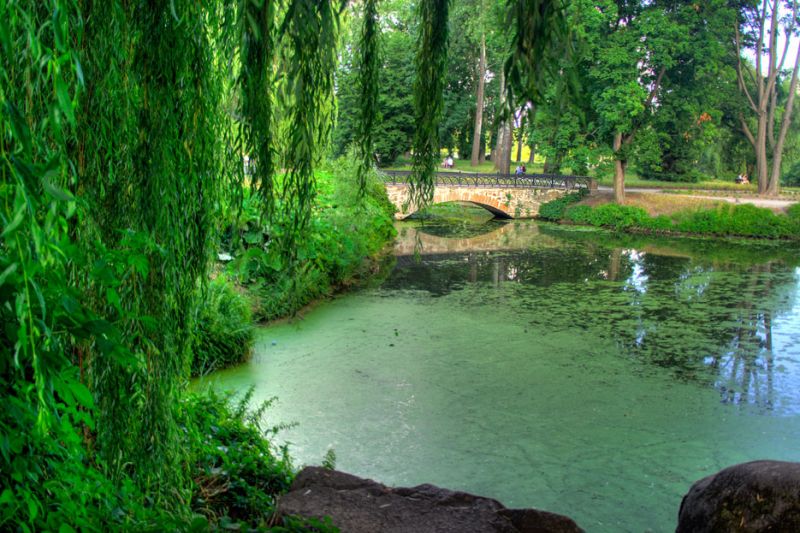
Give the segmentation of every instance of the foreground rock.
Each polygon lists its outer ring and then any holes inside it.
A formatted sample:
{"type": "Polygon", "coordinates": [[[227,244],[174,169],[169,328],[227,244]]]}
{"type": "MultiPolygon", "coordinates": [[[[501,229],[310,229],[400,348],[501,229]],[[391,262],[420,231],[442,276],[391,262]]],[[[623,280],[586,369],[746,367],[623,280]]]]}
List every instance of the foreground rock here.
{"type": "Polygon", "coordinates": [[[583,531],[569,517],[533,509],[508,509],[495,500],[440,488],[428,484],[410,488],[393,488],[348,474],[316,467],[307,467],[299,473],[287,494],[281,497],[278,508],[280,514],[319,518],[330,516],[334,524],[344,532],[431,533],[497,532],[510,533],[570,533],[583,531]]]}
{"type": "Polygon", "coordinates": [[[773,461],[755,461],[730,467],[694,483],[681,503],[677,533],[724,531],[751,532],[800,532],[800,463],[773,461]]]}

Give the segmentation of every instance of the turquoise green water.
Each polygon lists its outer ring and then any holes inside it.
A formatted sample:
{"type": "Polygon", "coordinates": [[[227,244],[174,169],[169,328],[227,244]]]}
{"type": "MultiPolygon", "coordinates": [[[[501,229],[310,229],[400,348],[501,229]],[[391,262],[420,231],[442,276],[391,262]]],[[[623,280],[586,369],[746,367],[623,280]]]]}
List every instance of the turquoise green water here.
{"type": "Polygon", "coordinates": [[[270,423],[297,422],[298,426],[282,433],[298,463],[319,464],[328,448],[336,450],[337,468],[389,484],[412,485],[426,482],[494,497],[508,506],[532,506],[569,515],[588,531],[674,531],[680,500],[693,481],[734,463],[761,458],[800,461],[800,253],[785,246],[758,247],[682,240],[616,238],[603,234],[528,223],[474,227],[401,225],[398,253],[408,254],[408,241],[423,243],[418,260],[402,254],[382,284],[323,303],[300,320],[262,329],[251,362],[206,378],[216,386],[240,391],[254,385],[257,398],[279,397],[268,415],[270,423]]]}

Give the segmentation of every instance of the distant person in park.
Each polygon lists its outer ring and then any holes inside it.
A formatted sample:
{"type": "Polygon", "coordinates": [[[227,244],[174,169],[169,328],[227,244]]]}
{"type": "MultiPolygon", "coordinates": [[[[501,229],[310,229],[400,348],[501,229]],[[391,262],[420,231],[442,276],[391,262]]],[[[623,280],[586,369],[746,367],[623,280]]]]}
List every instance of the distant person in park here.
{"type": "Polygon", "coordinates": [[[524,163],[521,167],[522,174],[524,175],[526,172],[526,166],[524,163]]]}
{"type": "Polygon", "coordinates": [[[522,167],[518,165],[515,170],[515,175],[517,176],[521,176],[523,173],[522,167]]]}
{"type": "Polygon", "coordinates": [[[736,182],[738,184],[749,184],[749,180],[747,174],[741,174],[737,177],[736,182]]]}
{"type": "Polygon", "coordinates": [[[454,164],[454,162],[452,156],[448,156],[446,159],[446,168],[453,168],[454,164]]]}

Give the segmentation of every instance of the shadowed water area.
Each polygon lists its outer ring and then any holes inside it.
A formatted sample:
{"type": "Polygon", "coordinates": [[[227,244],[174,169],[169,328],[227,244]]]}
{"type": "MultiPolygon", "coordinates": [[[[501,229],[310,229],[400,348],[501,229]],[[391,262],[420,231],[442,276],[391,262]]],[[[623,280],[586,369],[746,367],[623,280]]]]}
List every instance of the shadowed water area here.
{"type": "Polygon", "coordinates": [[[251,362],[206,378],[220,388],[242,391],[254,385],[256,399],[279,398],[267,415],[270,423],[297,422],[297,426],[280,434],[299,463],[319,464],[329,447],[335,449],[339,469],[394,485],[429,483],[494,497],[511,507],[535,507],[569,515],[588,531],[674,531],[681,497],[694,481],[733,463],[762,458],[800,461],[800,251],[784,245],[752,245],[699,240],[616,237],[606,233],[527,222],[497,223],[400,223],[395,259],[386,276],[368,287],[317,306],[302,319],[261,329],[251,362]]]}

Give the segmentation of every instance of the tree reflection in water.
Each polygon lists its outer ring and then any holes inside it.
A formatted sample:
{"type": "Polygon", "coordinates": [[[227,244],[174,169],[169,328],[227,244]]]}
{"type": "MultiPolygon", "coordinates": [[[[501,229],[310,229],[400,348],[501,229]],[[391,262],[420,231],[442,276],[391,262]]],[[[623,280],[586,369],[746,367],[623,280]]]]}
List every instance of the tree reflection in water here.
{"type": "Polygon", "coordinates": [[[610,341],[622,355],[642,364],[634,371],[647,372],[660,368],[669,370],[675,378],[716,387],[723,402],[781,414],[800,414],[800,310],[797,305],[798,279],[798,254],[793,250],[671,239],[615,238],[604,235],[563,234],[534,224],[492,225],[490,234],[464,238],[462,233],[448,245],[446,231],[440,229],[424,237],[428,247],[416,261],[398,259],[398,267],[384,285],[384,289],[420,289],[438,296],[452,295],[481,312],[501,313],[533,330],[566,331],[610,341]],[[772,339],[775,321],[781,322],[782,342],[772,339]]]}

